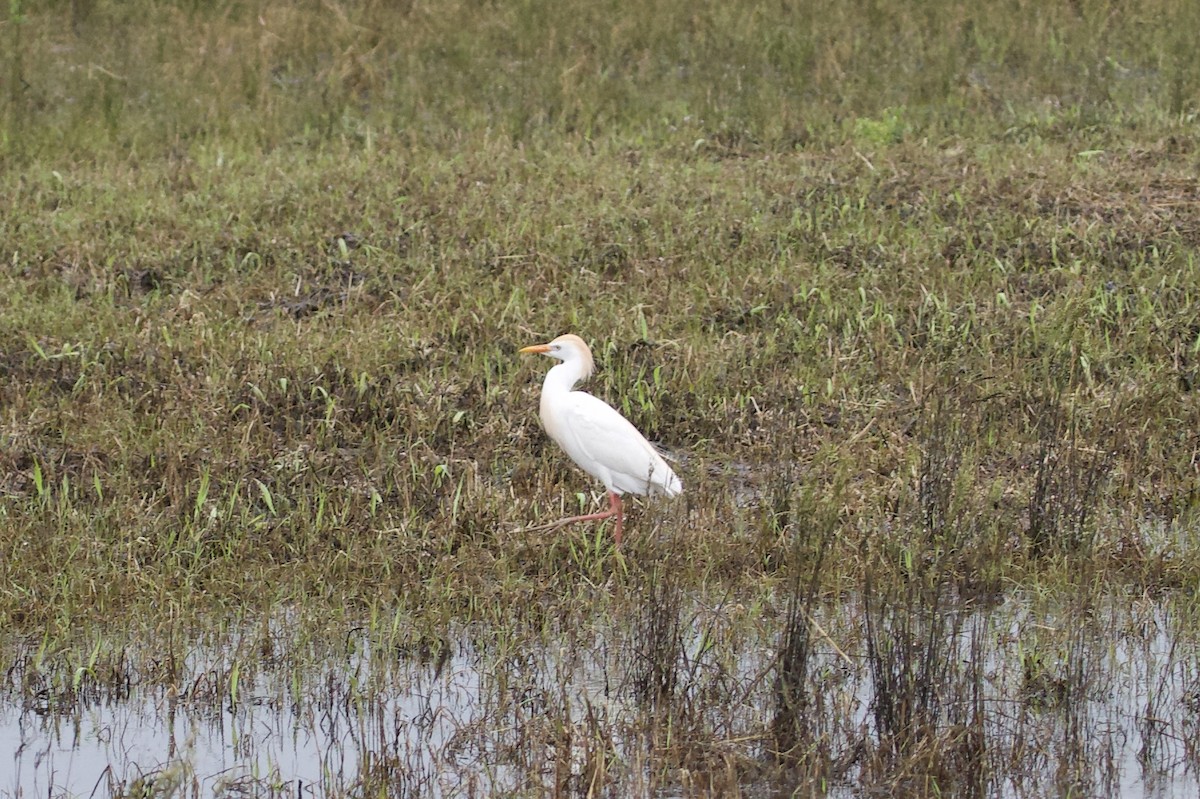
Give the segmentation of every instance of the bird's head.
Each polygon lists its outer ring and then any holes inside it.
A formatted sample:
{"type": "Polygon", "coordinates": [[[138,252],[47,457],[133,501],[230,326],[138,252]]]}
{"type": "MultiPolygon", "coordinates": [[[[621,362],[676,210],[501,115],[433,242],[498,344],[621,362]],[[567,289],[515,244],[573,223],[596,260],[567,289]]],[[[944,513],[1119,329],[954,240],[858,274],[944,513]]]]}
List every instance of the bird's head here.
{"type": "Polygon", "coordinates": [[[572,334],[565,334],[546,344],[534,345],[522,348],[519,352],[543,354],[569,364],[578,364],[580,368],[580,379],[585,379],[593,373],[594,363],[589,347],[579,336],[572,334]]]}

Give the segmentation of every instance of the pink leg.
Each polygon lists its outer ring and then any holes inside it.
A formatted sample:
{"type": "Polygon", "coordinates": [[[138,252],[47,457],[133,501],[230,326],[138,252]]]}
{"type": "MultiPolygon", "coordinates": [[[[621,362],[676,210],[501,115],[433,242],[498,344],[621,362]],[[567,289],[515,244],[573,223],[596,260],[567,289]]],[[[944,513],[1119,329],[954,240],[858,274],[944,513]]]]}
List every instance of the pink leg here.
{"type": "Polygon", "coordinates": [[[555,527],[585,521],[599,520],[616,517],[614,532],[614,539],[617,546],[621,544],[623,529],[623,510],[620,496],[611,491],[607,494],[609,498],[609,507],[604,511],[561,519],[552,526],[555,527]]]}

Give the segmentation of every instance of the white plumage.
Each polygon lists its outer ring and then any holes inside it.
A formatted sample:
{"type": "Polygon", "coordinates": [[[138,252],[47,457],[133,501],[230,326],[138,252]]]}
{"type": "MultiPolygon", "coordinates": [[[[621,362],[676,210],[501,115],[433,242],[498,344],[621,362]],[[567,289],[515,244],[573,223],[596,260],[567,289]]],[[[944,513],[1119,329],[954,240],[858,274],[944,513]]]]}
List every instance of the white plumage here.
{"type": "Polygon", "coordinates": [[[623,516],[620,497],[624,494],[677,496],[683,489],[682,483],[662,457],[631,423],[607,403],[585,392],[572,390],[576,383],[592,375],[594,364],[588,345],[576,335],[566,334],[547,344],[525,347],[519,352],[545,354],[562,362],[550,369],[545,378],[540,403],[540,415],[547,433],[580,468],[604,484],[609,494],[609,507],[606,511],[563,519],[559,524],[615,517],[614,539],[619,544],[622,536],[623,516]]]}

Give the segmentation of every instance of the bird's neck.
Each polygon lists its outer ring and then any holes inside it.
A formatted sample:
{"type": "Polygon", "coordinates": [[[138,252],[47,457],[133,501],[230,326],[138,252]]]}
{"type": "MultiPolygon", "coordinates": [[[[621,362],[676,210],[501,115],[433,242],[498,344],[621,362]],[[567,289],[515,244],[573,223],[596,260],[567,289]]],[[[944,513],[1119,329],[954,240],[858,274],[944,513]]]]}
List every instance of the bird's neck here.
{"type": "Polygon", "coordinates": [[[580,365],[571,363],[563,362],[551,368],[546,374],[543,384],[542,394],[543,400],[549,395],[553,396],[569,393],[580,379],[581,375],[580,365]]]}

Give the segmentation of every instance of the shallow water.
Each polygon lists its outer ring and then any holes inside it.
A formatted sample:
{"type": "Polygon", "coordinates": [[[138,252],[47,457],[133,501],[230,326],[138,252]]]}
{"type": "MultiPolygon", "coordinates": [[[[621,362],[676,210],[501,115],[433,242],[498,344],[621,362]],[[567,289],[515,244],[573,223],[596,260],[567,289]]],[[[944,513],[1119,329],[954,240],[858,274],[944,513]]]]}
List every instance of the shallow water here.
{"type": "MultiPolygon", "coordinates": [[[[133,789],[137,780],[152,780],[156,796],[325,796],[385,785],[391,794],[447,797],[552,791],[556,785],[583,789],[595,779],[615,796],[688,795],[688,773],[675,762],[666,768],[649,732],[662,710],[646,687],[665,676],[649,667],[646,624],[630,623],[627,629],[605,624],[592,631],[546,631],[523,640],[478,629],[457,630],[444,657],[420,660],[380,651],[365,640],[321,658],[289,658],[280,624],[273,634],[283,645],[265,662],[241,666],[235,696],[229,687],[236,658],[231,647],[207,645],[193,647],[172,690],[135,674],[118,692],[93,686],[69,700],[8,690],[0,703],[0,751],[13,753],[0,772],[0,797],[105,796],[133,789]]],[[[1164,605],[1111,606],[1093,615],[1087,635],[1058,625],[1053,614],[1010,603],[988,610],[963,609],[955,634],[960,663],[974,652],[984,657],[982,698],[991,796],[1102,795],[1166,797],[1196,795],[1200,706],[1197,641],[1185,634],[1164,605]],[[1025,666],[1036,651],[1047,679],[1030,680],[1025,666]],[[1063,701],[1058,690],[1074,680],[1077,701],[1063,701]]],[[[749,763],[765,761],[764,731],[773,710],[769,672],[775,645],[770,618],[753,629],[725,625],[720,608],[688,608],[672,619],[678,643],[670,692],[681,704],[700,708],[692,718],[720,750],[749,763]]],[[[872,684],[860,645],[859,609],[831,608],[819,622],[830,638],[818,638],[810,672],[831,749],[852,749],[857,735],[872,735],[872,684]]],[[[862,776],[851,769],[834,793],[858,795],[862,776]]],[[[749,795],[769,792],[748,772],[742,788],[749,795]]],[[[943,702],[952,717],[958,697],[943,702]]]]}
{"type": "Polygon", "coordinates": [[[459,770],[444,757],[459,730],[481,711],[480,675],[473,656],[461,653],[439,670],[415,665],[405,669],[390,691],[365,691],[357,684],[371,660],[365,653],[320,665],[297,702],[286,675],[267,669],[242,686],[236,702],[214,698],[208,675],[227,675],[228,653],[201,649],[189,658],[190,689],[182,694],[156,687],[137,689],[121,701],[98,701],[65,712],[36,707],[22,709],[7,701],[0,712],[0,751],[14,752],[10,780],[0,779],[0,796],[107,795],[129,789],[139,779],[151,778],[162,795],[328,795],[352,789],[372,761],[383,757],[405,764],[410,779],[427,781],[430,789],[459,770]]]}

